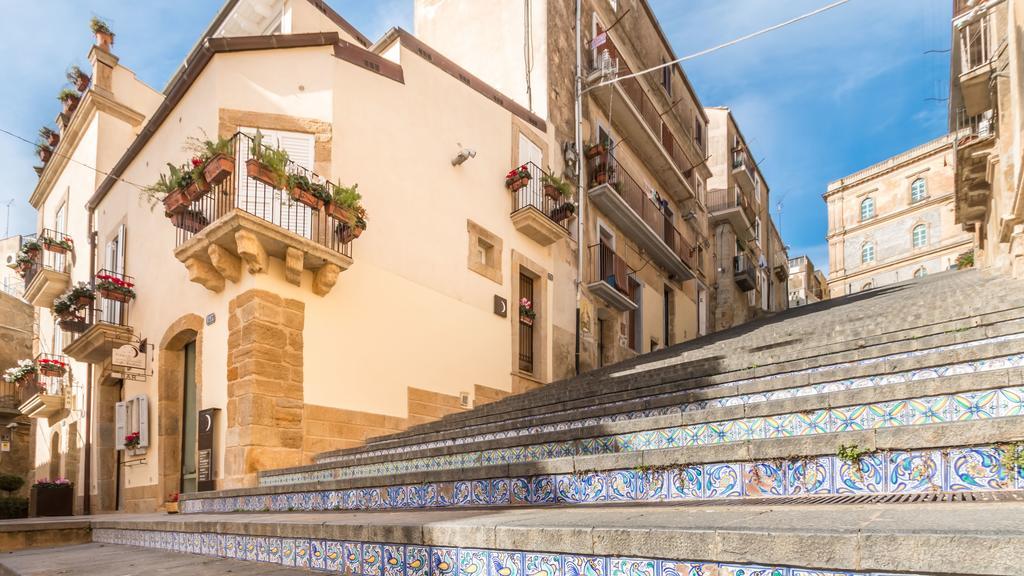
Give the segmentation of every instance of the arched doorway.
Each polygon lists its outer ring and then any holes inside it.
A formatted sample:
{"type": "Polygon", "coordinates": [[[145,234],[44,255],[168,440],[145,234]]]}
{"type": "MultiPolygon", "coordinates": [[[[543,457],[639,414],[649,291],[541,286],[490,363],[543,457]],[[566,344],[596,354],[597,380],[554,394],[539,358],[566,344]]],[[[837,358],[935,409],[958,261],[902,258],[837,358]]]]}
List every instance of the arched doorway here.
{"type": "Polygon", "coordinates": [[[167,331],[161,342],[159,351],[157,419],[158,454],[160,475],[160,501],[165,501],[171,493],[195,491],[196,439],[196,423],[201,387],[201,360],[203,319],[196,315],[187,315],[175,322],[167,331]]]}

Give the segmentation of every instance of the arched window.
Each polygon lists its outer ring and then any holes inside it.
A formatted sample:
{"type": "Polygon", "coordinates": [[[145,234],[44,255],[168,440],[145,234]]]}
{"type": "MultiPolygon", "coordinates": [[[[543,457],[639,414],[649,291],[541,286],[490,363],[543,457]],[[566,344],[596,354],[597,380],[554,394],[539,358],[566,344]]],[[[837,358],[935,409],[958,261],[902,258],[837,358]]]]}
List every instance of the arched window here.
{"type": "Polygon", "coordinates": [[[873,198],[869,197],[863,200],[860,207],[861,213],[861,220],[863,221],[871,219],[875,216],[875,204],[873,198]]]}
{"type": "Polygon", "coordinates": [[[918,268],[914,273],[914,278],[923,278],[927,275],[927,271],[925,267],[921,266],[923,267],[918,268]]]}
{"type": "Polygon", "coordinates": [[[919,178],[914,180],[911,186],[911,202],[916,203],[924,200],[927,196],[927,187],[924,178],[919,178]]]}
{"type": "Polygon", "coordinates": [[[928,237],[927,226],[924,224],[919,224],[913,228],[912,235],[913,248],[920,248],[928,244],[928,237]]]}
{"type": "Polygon", "coordinates": [[[875,261],[875,249],[873,243],[867,242],[862,247],[862,263],[867,264],[875,261]]]}

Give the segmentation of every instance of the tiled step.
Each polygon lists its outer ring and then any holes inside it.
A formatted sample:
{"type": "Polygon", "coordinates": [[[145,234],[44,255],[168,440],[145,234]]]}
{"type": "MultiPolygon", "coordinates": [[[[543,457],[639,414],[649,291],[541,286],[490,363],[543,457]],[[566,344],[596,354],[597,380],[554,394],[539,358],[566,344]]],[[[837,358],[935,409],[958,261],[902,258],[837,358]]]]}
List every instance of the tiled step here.
{"type": "Polygon", "coordinates": [[[1005,336],[881,358],[870,369],[862,365],[815,372],[802,371],[710,385],[696,389],[680,386],[667,392],[652,388],[652,394],[624,400],[611,399],[604,404],[591,407],[566,404],[563,409],[536,416],[510,418],[501,423],[469,426],[449,434],[409,439],[402,443],[372,443],[359,452],[319,455],[318,463],[355,464],[370,458],[416,452],[436,448],[458,446],[499,439],[525,436],[669,414],[814,395],[855,388],[871,388],[962,373],[980,373],[1024,365],[1024,334],[1011,334],[1005,336]],[[879,372],[875,375],[864,376],[870,372],[879,372]]]}
{"type": "MultiPolygon", "coordinates": [[[[550,388],[562,388],[561,396],[544,400],[530,394],[492,404],[464,413],[449,416],[437,422],[413,428],[405,432],[373,439],[369,442],[375,447],[390,447],[424,440],[429,441],[431,435],[449,437],[466,427],[543,414],[554,409],[577,409],[583,406],[641,395],[659,385],[665,390],[677,390],[686,387],[696,387],[771,375],[782,372],[828,369],[829,363],[842,363],[868,359],[872,356],[898,354],[1021,331],[1024,308],[973,319],[968,323],[951,323],[938,327],[942,331],[927,337],[915,332],[899,341],[878,346],[876,350],[856,349],[819,358],[817,362],[803,361],[781,361],[769,366],[759,366],[722,374],[714,370],[704,370],[688,377],[681,375],[672,379],[663,378],[653,383],[640,381],[637,377],[622,378],[612,386],[588,388],[581,385],[554,385],[550,388]]],[[[325,453],[324,458],[370,451],[371,447],[360,447],[325,453]]]]}
{"type": "Polygon", "coordinates": [[[1024,544],[1024,504],[1012,502],[980,503],[943,503],[794,506],[790,507],[717,505],[705,507],[647,506],[480,511],[440,510],[412,512],[317,513],[161,516],[93,519],[93,536],[95,541],[163,548],[218,557],[239,558],[372,576],[514,576],[602,576],[623,575],[669,576],[692,575],[691,566],[698,565],[703,573],[721,576],[912,574],[954,573],[965,575],[1018,575],[1024,544]]]}

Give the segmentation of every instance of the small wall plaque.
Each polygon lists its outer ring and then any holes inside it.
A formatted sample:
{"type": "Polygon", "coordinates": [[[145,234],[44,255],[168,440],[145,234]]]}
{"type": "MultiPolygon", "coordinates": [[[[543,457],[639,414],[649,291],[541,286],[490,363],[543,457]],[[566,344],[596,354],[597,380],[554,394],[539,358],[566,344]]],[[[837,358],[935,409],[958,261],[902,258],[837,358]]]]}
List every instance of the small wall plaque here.
{"type": "Polygon", "coordinates": [[[207,326],[213,325],[216,321],[216,315],[213,313],[211,313],[206,316],[205,322],[207,326]]]}
{"type": "Polygon", "coordinates": [[[508,313],[508,304],[506,299],[498,295],[494,295],[494,314],[495,314],[503,318],[507,317],[508,313]]]}

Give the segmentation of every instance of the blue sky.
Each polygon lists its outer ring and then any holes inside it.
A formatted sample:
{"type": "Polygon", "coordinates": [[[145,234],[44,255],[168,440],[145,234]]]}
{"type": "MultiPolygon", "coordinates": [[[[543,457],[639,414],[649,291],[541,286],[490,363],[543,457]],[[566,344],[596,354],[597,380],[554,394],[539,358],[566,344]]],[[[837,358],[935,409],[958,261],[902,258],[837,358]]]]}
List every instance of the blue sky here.
{"type": "MultiPolygon", "coordinates": [[[[782,233],[792,255],[809,254],[821,268],[827,265],[825,206],[820,197],[829,182],[945,132],[946,104],[928,99],[946,97],[948,82],[948,54],[924,54],[929,50],[948,50],[951,3],[945,0],[854,0],[834,11],[734,47],[685,63],[685,68],[704,105],[731,107],[770,185],[774,205],[782,199],[782,233]]],[[[116,54],[143,80],[161,89],[221,4],[215,0],[191,0],[139,2],[123,0],[42,0],[12,3],[0,27],[8,46],[17,47],[17,57],[8,59],[10,81],[0,84],[0,127],[33,139],[39,126],[52,123],[60,105],[55,98],[64,81],[64,71],[70,64],[84,65],[92,39],[87,26],[92,14],[106,18],[117,33],[116,54]]],[[[649,0],[677,54],[684,56],[820,7],[827,0],[649,0]]],[[[36,220],[27,200],[35,184],[33,148],[0,133],[0,152],[8,176],[0,192],[0,209],[12,200],[10,234],[33,232],[36,220]]],[[[328,0],[333,7],[373,40],[394,24],[412,29],[412,0],[328,0]]]]}

